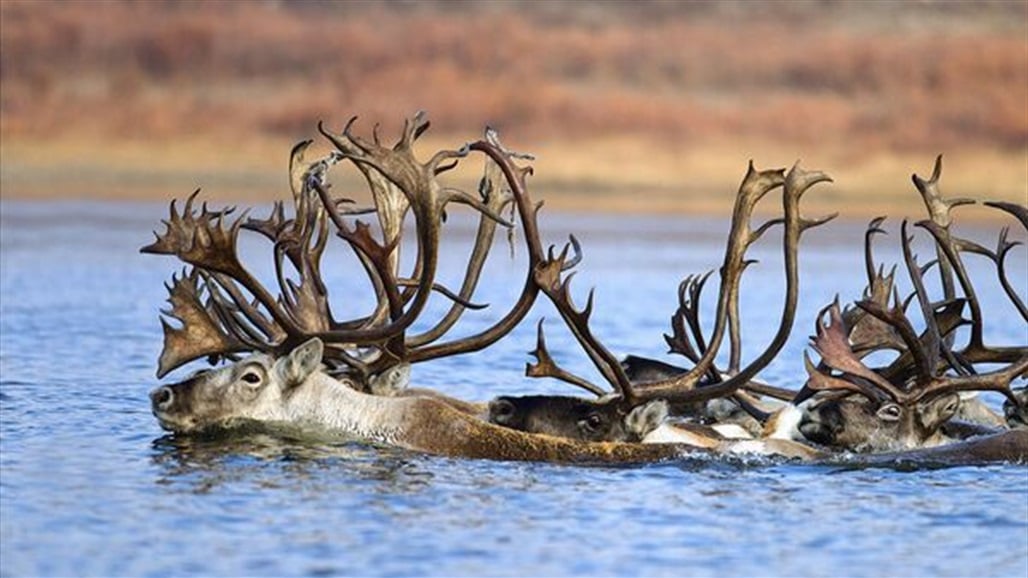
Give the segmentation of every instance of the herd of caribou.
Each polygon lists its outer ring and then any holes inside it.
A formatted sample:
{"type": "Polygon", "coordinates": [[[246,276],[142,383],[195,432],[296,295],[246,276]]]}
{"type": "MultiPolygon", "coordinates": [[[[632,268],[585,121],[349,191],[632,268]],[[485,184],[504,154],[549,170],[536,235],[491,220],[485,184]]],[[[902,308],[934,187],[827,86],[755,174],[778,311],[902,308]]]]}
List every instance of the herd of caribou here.
{"type": "MultiPolygon", "coordinates": [[[[355,134],[353,118],[339,134],[318,126],[335,150],[323,158],[305,159],[312,140],[294,146],[290,161],[291,216],[280,201],[265,220],[197,205],[195,192],[180,211],[172,201],[165,230],[141,252],[176,256],[187,268],[171,280],[157,377],[204,357],[213,367],[151,392],[152,411],[163,428],[181,435],[255,422],[325,428],[373,442],[441,455],[504,460],[617,463],[646,462],[694,453],[778,455],[807,461],[857,455],[870,462],[920,459],[959,462],[1028,461],[1028,388],[1011,385],[1028,376],[1028,344],[997,346],[984,343],[982,306],[963,259],[971,253],[991,260],[1012,307],[1028,323],[1023,280],[1010,280],[1006,260],[1015,246],[1004,227],[994,250],[952,234],[952,208],[976,201],[944,198],[939,191],[941,157],[930,179],[912,177],[931,217],[914,225],[927,233],[936,251],[929,262],[919,263],[911,248],[913,235],[905,220],[899,228],[903,262],[889,268],[874,261],[873,242],[885,219],[873,219],[865,234],[866,289],[860,299],[844,307],[836,301],[820,311],[810,346],[817,359],[805,354],[806,380],[799,392],[760,382],[757,374],[776,358],[793,330],[799,293],[798,250],[803,233],[833,218],[805,219],[799,210],[802,194],[831,178],[819,171],[748,169],[737,194],[723,261],[717,273],[687,277],[681,284],[667,345],[689,363],[686,368],[633,356],[619,359],[591,332],[592,294],[583,308],[573,302],[569,280],[582,252],[574,237],[560,251],[542,246],[536,217],[542,204],[532,201],[526,184],[531,156],[508,151],[488,128],[483,139],[419,162],[412,147],[429,125],[421,112],[406,121],[400,140],[391,148],[380,143],[377,127],[370,138],[355,134]],[[540,295],[550,301],[607,384],[601,387],[561,368],[547,350],[541,323],[527,376],[556,378],[587,391],[589,396],[503,396],[486,403],[460,400],[432,390],[407,387],[414,364],[489,348],[522,322],[540,295]],[[743,357],[738,296],[750,246],[777,225],[782,227],[785,297],[776,334],[764,351],[743,357]],[[528,257],[522,292],[510,308],[477,334],[443,339],[464,314],[484,307],[472,299],[497,230],[518,228],[528,257]],[[359,262],[375,293],[374,306],[362,316],[341,320],[332,312],[321,259],[333,237],[359,262]],[[454,202],[478,211],[477,232],[460,288],[448,288],[437,281],[446,210],[454,202]],[[332,194],[327,174],[341,161],[352,164],[368,183],[374,207],[363,208],[332,194]],[[260,280],[239,256],[238,239],[242,233],[265,238],[273,249],[274,282],[260,280]],[[445,185],[439,178],[472,155],[485,159],[477,195],[445,185]],[[781,198],[779,217],[754,226],[755,207],[766,198],[781,198]],[[710,323],[700,323],[701,295],[716,280],[716,310],[710,323]],[[404,231],[415,236],[413,265],[403,271],[400,253],[404,231]],[[446,301],[445,313],[428,325],[423,318],[431,298],[446,301]],[[1003,416],[981,401],[978,391],[1004,395],[1003,416]],[[897,267],[909,277],[912,293],[903,297],[896,284],[897,267]],[[374,214],[371,223],[356,218],[374,214]]],[[[988,206],[1008,214],[1028,231],[1028,207],[989,201],[988,206]]]]}

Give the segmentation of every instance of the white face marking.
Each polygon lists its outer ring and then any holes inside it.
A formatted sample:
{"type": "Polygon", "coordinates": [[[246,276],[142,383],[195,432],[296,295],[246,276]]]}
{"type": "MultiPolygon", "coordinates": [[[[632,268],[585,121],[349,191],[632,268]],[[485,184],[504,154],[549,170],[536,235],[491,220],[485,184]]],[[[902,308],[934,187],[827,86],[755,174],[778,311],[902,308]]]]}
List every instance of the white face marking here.
{"type": "Polygon", "coordinates": [[[715,424],[710,427],[726,438],[731,439],[752,439],[753,437],[746,429],[736,424],[715,424]]]}
{"type": "Polygon", "coordinates": [[[798,441],[802,441],[806,438],[799,432],[799,425],[803,415],[803,410],[795,405],[789,404],[782,407],[778,412],[774,420],[774,427],[765,437],[772,439],[782,439],[798,441]]]}

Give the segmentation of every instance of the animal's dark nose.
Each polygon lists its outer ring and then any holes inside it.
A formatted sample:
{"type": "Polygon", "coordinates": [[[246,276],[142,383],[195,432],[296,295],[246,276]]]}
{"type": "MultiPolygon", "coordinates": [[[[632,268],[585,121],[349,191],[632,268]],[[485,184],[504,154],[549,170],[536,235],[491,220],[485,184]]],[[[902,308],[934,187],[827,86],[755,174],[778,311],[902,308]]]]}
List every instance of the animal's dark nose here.
{"type": "Polygon", "coordinates": [[[515,412],[515,407],[512,402],[502,397],[489,401],[489,420],[494,423],[505,424],[512,418],[515,412]]]}
{"type": "Polygon", "coordinates": [[[834,437],[834,433],[831,427],[827,424],[821,421],[817,415],[813,416],[806,411],[797,426],[800,433],[808,440],[812,442],[827,445],[831,445],[834,437]]]}
{"type": "Polygon", "coordinates": [[[164,386],[153,390],[150,394],[152,405],[155,410],[166,410],[171,406],[174,398],[174,394],[171,388],[164,386]]]}

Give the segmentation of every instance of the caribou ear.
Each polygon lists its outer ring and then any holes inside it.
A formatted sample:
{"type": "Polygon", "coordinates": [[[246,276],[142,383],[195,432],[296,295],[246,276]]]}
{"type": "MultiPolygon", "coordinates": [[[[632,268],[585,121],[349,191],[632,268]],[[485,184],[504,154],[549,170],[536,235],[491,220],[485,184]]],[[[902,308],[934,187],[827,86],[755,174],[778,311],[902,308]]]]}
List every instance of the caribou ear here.
{"type": "Polygon", "coordinates": [[[927,403],[927,407],[923,409],[924,420],[924,425],[930,429],[934,429],[947,421],[957,413],[960,403],[960,396],[955,393],[950,393],[939,397],[927,403]]]}
{"type": "Polygon", "coordinates": [[[660,426],[668,416],[669,410],[667,402],[663,400],[656,400],[634,407],[625,418],[626,429],[631,434],[638,439],[635,441],[640,441],[647,435],[660,426]]]}
{"type": "Polygon", "coordinates": [[[293,387],[301,383],[321,366],[324,347],[322,341],[315,337],[296,347],[286,356],[279,359],[275,365],[275,370],[286,387],[293,387]]]}
{"type": "Polygon", "coordinates": [[[398,395],[409,386],[411,371],[411,364],[405,362],[393,366],[376,375],[372,376],[369,380],[369,388],[372,394],[376,395],[393,397],[398,395]]]}

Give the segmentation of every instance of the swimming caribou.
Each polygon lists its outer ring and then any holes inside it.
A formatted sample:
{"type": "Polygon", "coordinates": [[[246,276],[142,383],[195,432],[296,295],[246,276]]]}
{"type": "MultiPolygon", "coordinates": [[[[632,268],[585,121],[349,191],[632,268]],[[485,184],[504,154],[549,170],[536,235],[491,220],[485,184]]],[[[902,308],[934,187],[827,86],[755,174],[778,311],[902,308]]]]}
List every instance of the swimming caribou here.
{"type": "MultiPolygon", "coordinates": [[[[911,295],[903,301],[894,285],[894,273],[884,274],[884,267],[876,267],[872,257],[871,238],[884,232],[881,217],[871,222],[865,235],[865,266],[869,283],[863,299],[843,314],[836,303],[822,313],[812,345],[822,358],[816,366],[807,359],[806,366],[810,377],[796,401],[812,397],[798,426],[804,437],[822,444],[866,451],[881,451],[940,445],[966,435],[953,418],[981,422],[981,431],[1004,426],[1002,419],[974,397],[963,397],[969,392],[993,391],[1006,396],[1009,416],[1024,405],[1011,388],[1013,379],[1028,376],[1028,345],[990,346],[984,343],[984,318],[982,306],[961,254],[970,253],[986,257],[995,264],[1001,285],[1018,314],[1028,323],[1028,311],[1005,275],[1005,258],[1015,243],[1008,242],[1008,229],[1002,229],[995,252],[951,233],[953,207],[975,203],[972,199],[945,199],[940,192],[941,161],[938,157],[931,178],[911,177],[930,217],[915,224],[928,232],[936,253],[934,260],[924,267],[917,262],[906,220],[899,226],[903,263],[913,289],[911,295]],[[870,353],[887,350],[896,354],[889,364],[870,368],[864,361],[870,353]],[[933,299],[924,275],[934,267],[943,294],[933,299]],[[958,327],[969,326],[965,345],[956,348],[958,327]],[[918,313],[924,330],[915,330],[914,314],[908,308],[918,313]]],[[[985,203],[1013,215],[1028,231],[1028,209],[1008,203],[985,203]]]]}
{"type": "MultiPolygon", "coordinates": [[[[572,304],[568,272],[580,262],[580,247],[575,239],[560,253],[543,249],[537,222],[540,204],[532,202],[525,182],[532,168],[518,164],[532,157],[506,150],[490,128],[481,140],[419,160],[413,146],[430,124],[420,112],[406,121],[398,143],[384,147],[376,129],[370,139],[354,134],[355,117],[338,133],[317,127],[335,149],[321,158],[306,160],[312,140],[293,148],[289,170],[293,209],[290,217],[281,201],[264,220],[196,203],[196,191],[180,209],[172,202],[164,231],[141,252],[176,256],[187,267],[168,284],[170,308],[162,319],[164,346],[158,362],[158,378],[191,361],[228,362],[151,391],[151,407],[161,427],[181,435],[249,422],[297,424],[330,429],[372,441],[442,455],[494,459],[630,463],[659,460],[698,450],[717,453],[764,452],[812,459],[824,456],[819,450],[786,440],[737,440],[711,429],[667,426],[668,413],[730,395],[741,405],[753,405],[757,396],[782,392],[752,378],[777,355],[790,332],[797,305],[799,235],[829,219],[807,220],[799,215],[799,197],[813,185],[830,179],[818,172],[749,169],[740,188],[721,277],[714,334],[705,340],[692,316],[706,277],[691,278],[683,285],[674,336],[667,339],[696,363],[687,372],[644,384],[633,383],[622,366],[588,329],[592,298],[583,310],[572,304]],[[434,391],[407,387],[411,369],[419,363],[487,348],[520,324],[540,295],[550,300],[614,391],[602,402],[614,418],[602,423],[587,415],[578,434],[567,436],[531,433],[499,425],[503,410],[497,400],[488,406],[456,399],[434,391]],[[782,223],[787,293],[778,331],[766,349],[744,367],[739,349],[738,289],[747,248],[771,226],[782,223]],[[498,228],[519,227],[528,262],[521,293],[504,313],[476,334],[443,340],[463,315],[485,306],[474,301],[475,291],[498,228]],[[322,258],[331,239],[338,237],[360,265],[376,295],[373,307],[354,318],[338,319],[324,278],[322,258]],[[437,280],[447,210],[458,203],[478,212],[477,231],[460,288],[450,289],[437,280]],[[351,163],[367,181],[374,207],[363,208],[332,194],[328,174],[338,163],[351,163]],[[271,242],[274,270],[271,283],[258,277],[243,261],[236,245],[243,233],[271,242]],[[486,162],[477,196],[447,185],[440,177],[473,155],[486,162]],[[782,188],[783,216],[752,230],[748,224],[755,204],[770,191],[782,188]],[[414,235],[414,261],[410,271],[402,271],[400,253],[405,225],[414,235]],[[447,300],[446,312],[431,325],[423,323],[430,299],[447,300]],[[713,361],[727,332],[731,350],[729,366],[721,369],[713,361]],[[358,218],[373,213],[372,224],[358,218]]],[[[540,325],[536,364],[529,366],[529,375],[558,377],[600,394],[604,390],[564,371],[549,359],[540,325]]],[[[1025,436],[986,443],[977,451],[989,459],[1027,444],[1025,436]]],[[[976,342],[971,357],[993,351],[976,342]]]]}

